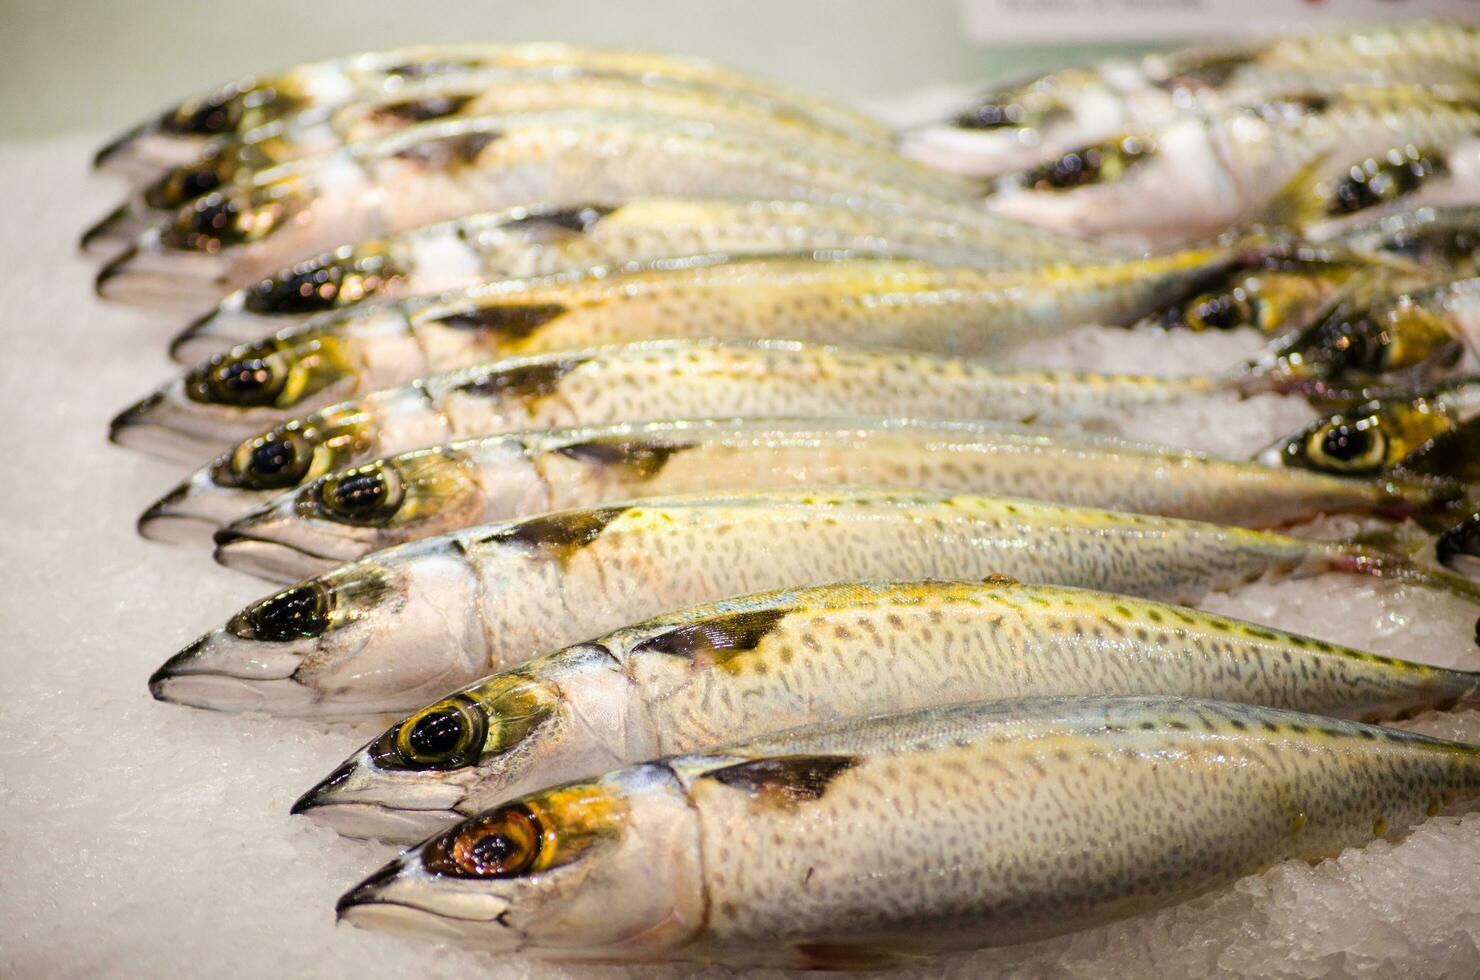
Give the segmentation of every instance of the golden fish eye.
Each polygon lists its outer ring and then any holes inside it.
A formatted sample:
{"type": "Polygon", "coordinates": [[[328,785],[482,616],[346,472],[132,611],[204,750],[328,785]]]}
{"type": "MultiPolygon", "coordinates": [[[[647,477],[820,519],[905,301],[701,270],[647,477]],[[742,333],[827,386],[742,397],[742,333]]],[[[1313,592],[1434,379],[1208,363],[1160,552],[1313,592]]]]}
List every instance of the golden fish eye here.
{"type": "Polygon", "coordinates": [[[1038,191],[1064,190],[1100,183],[1108,183],[1121,179],[1130,168],[1151,154],[1153,149],[1149,142],[1133,137],[1121,139],[1079,149],[1065,154],[1058,159],[1031,172],[1025,178],[1026,185],[1038,191]]]}
{"type": "Polygon", "coordinates": [[[145,200],[151,207],[163,209],[178,207],[214,191],[229,179],[236,169],[232,161],[228,157],[210,156],[179,167],[169,172],[144,192],[145,200]]]}
{"type": "Polygon", "coordinates": [[[1195,297],[1184,306],[1184,319],[1188,327],[1194,331],[1213,330],[1228,330],[1255,324],[1257,316],[1254,303],[1243,288],[1239,288],[1219,293],[1206,293],[1195,297]]]}
{"type": "Polygon", "coordinates": [[[483,714],[474,704],[459,698],[450,698],[422,710],[399,725],[395,731],[394,743],[398,755],[413,767],[421,769],[450,769],[470,764],[475,761],[484,739],[486,724],[483,714]]]}
{"type": "Polygon", "coordinates": [[[271,278],[260,281],[246,291],[243,304],[248,311],[268,315],[284,315],[321,312],[356,303],[380,292],[395,276],[383,255],[370,255],[342,261],[322,259],[301,263],[271,278]]]}
{"type": "Polygon", "coordinates": [[[954,121],[956,128],[972,130],[985,130],[1022,127],[1026,124],[1028,113],[1023,106],[1013,101],[985,101],[958,115],[954,121]]]}
{"type": "Polygon", "coordinates": [[[1353,213],[1394,201],[1411,193],[1430,177],[1443,171],[1443,166],[1411,144],[1390,150],[1383,158],[1371,158],[1352,166],[1346,175],[1335,184],[1327,212],[1333,216],[1353,213]]]}
{"type": "Polygon", "coordinates": [[[1347,474],[1378,471],[1382,466],[1387,454],[1387,439],[1375,417],[1354,421],[1333,421],[1319,427],[1307,438],[1306,449],[1308,458],[1321,467],[1347,474]]]}
{"type": "Polygon", "coordinates": [[[290,369],[286,359],[277,351],[269,347],[259,347],[245,353],[214,358],[203,370],[203,376],[193,383],[187,382],[187,391],[201,395],[197,400],[242,407],[254,407],[272,405],[288,380],[290,369]]]}
{"type": "Polygon", "coordinates": [[[536,815],[525,806],[514,803],[478,817],[434,839],[423,852],[423,865],[432,873],[457,877],[502,878],[520,875],[534,866],[544,845],[544,832],[536,815]]]}
{"type": "Polygon", "coordinates": [[[394,468],[377,463],[372,463],[326,478],[318,487],[317,496],[325,512],[342,522],[361,525],[383,524],[398,511],[404,496],[403,486],[398,473],[394,468]]]}
{"type": "Polygon", "coordinates": [[[167,114],[161,121],[161,128],[171,132],[190,135],[215,135],[232,129],[240,118],[242,107],[240,95],[236,91],[228,90],[203,99],[190,102],[167,114]]]}
{"type": "Polygon", "coordinates": [[[233,618],[227,625],[228,631],[240,638],[270,642],[286,642],[322,635],[329,627],[330,600],[322,586],[311,584],[293,587],[259,602],[233,618]]]}

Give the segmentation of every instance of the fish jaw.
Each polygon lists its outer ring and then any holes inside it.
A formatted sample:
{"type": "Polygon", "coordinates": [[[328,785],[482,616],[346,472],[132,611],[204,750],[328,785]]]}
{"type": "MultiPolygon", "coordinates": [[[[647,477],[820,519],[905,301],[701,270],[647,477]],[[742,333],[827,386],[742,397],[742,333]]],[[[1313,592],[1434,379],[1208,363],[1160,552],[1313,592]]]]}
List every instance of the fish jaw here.
{"type": "Polygon", "coordinates": [[[100,171],[121,176],[132,185],[140,186],[159,177],[161,173],[174,167],[187,164],[197,157],[205,144],[204,140],[165,133],[154,123],[145,123],[120,135],[98,150],[93,159],[93,167],[100,171]]]}
{"type": "Polygon", "coordinates": [[[408,778],[400,780],[396,788],[394,806],[384,802],[386,782],[398,774],[387,772],[376,765],[368,744],[332,773],[298,798],[291,808],[291,814],[304,816],[345,836],[413,843],[424,839],[467,815],[458,811],[467,795],[455,772],[437,781],[408,778]]]}
{"type": "Polygon", "coordinates": [[[411,709],[444,691],[488,672],[488,642],[477,616],[475,575],[456,548],[442,544],[395,549],[306,580],[254,604],[165,663],[150,680],[150,691],[160,700],[225,711],[256,710],[287,716],[345,717],[411,709]]]}
{"type": "Polygon", "coordinates": [[[214,535],[214,560],[221,565],[274,582],[287,582],[326,571],[343,562],[356,559],[359,554],[348,554],[342,557],[315,553],[298,546],[230,527],[217,530],[214,535]]]}
{"type": "Polygon", "coordinates": [[[240,408],[193,401],[187,396],[185,379],[177,378],[119,413],[110,423],[109,439],[115,444],[165,458],[187,462],[198,462],[202,456],[213,456],[239,442],[270,428],[283,418],[285,412],[270,407],[240,408]]]}
{"type": "MultiPolygon", "coordinates": [[[[137,238],[159,222],[159,216],[139,211],[132,198],[111,211],[88,229],[79,240],[79,249],[84,255],[95,258],[117,258],[132,246],[137,238]]],[[[100,288],[100,295],[110,299],[100,288]]]]}
{"type": "Polygon", "coordinates": [[[162,248],[159,242],[160,228],[152,227],[132,239],[125,250],[102,267],[95,280],[95,292],[103,299],[124,305],[184,313],[195,311],[215,304],[227,287],[226,276],[227,268],[218,256],[202,252],[192,253],[169,251],[162,248]]]}

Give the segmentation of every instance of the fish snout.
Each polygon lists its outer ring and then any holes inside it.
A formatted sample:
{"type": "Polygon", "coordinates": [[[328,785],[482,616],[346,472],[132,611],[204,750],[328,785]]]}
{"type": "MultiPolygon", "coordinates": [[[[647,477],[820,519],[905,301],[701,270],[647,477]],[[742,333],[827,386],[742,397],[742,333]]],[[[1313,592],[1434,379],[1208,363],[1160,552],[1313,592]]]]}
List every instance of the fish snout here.
{"type": "Polygon", "coordinates": [[[414,853],[396,859],[344,894],[336,904],[336,919],[361,927],[412,938],[428,938],[476,944],[479,949],[500,953],[517,952],[524,944],[524,936],[507,921],[513,902],[493,887],[476,888],[473,883],[435,877],[420,867],[420,857],[414,853]]]}
{"type": "Polygon", "coordinates": [[[300,683],[294,675],[302,663],[303,651],[293,644],[263,644],[240,639],[222,630],[217,630],[200,638],[167,660],[150,678],[148,683],[151,694],[157,700],[194,707],[230,711],[260,710],[276,714],[300,714],[309,711],[317,700],[314,691],[300,683]]]}
{"type": "Polygon", "coordinates": [[[214,560],[220,564],[270,581],[290,582],[326,571],[360,556],[354,553],[341,558],[318,554],[276,538],[272,525],[277,521],[262,518],[259,522],[237,521],[215,532],[214,560]]]}
{"type": "Polygon", "coordinates": [[[387,775],[377,769],[367,750],[362,750],[297,799],[290,810],[291,814],[304,816],[345,836],[380,839],[400,843],[414,843],[444,829],[464,817],[457,809],[465,795],[459,786],[451,782],[416,779],[398,780],[395,805],[386,804],[387,775]]]}
{"type": "MultiPolygon", "coordinates": [[[[137,213],[131,198],[111,211],[85,231],[79,242],[79,247],[84,255],[95,257],[109,256],[114,261],[129,251],[134,240],[152,224],[137,213]]],[[[107,294],[101,290],[101,276],[99,282],[99,295],[107,298],[107,294]]]]}
{"type": "Polygon", "coordinates": [[[198,473],[150,505],[138,519],[137,532],[145,539],[174,544],[203,545],[211,543],[213,533],[239,510],[243,503],[235,499],[236,495],[218,488],[202,473],[198,473]]]}

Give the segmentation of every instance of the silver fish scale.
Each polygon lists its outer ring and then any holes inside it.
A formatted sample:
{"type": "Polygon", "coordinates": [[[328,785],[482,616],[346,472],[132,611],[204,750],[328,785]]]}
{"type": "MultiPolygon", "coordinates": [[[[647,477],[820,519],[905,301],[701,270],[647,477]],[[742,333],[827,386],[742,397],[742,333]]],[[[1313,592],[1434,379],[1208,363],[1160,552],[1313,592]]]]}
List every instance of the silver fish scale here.
{"type": "Polygon", "coordinates": [[[1107,702],[1088,699],[930,709],[900,718],[851,722],[745,745],[741,753],[674,760],[698,815],[708,915],[698,948],[763,955],[777,944],[801,943],[800,958],[826,961],[831,947],[886,956],[1019,942],[1088,927],[1191,897],[1290,857],[1318,858],[1408,826],[1455,795],[1473,796],[1480,787],[1476,754],[1416,736],[1253,707],[1152,699],[1107,702]],[[772,803],[707,775],[745,758],[814,754],[851,756],[857,763],[834,776],[818,798],[772,803]]]}

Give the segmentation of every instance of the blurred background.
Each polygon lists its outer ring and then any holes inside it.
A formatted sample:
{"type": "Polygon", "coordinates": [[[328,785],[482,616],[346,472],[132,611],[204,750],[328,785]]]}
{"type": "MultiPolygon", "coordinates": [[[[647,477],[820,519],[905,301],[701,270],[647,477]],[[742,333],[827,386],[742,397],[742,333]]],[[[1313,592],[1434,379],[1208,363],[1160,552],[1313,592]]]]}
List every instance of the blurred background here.
{"type": "Polygon", "coordinates": [[[957,0],[532,0],[516,3],[499,0],[354,0],[0,0],[0,139],[40,137],[77,129],[115,129],[144,117],[187,94],[247,72],[268,70],[315,58],[418,42],[550,40],[662,50],[702,56],[834,96],[867,97],[903,92],[926,84],[970,82],[1110,52],[1143,50],[1127,46],[1081,46],[1022,49],[981,49],[966,40],[957,0]]]}

